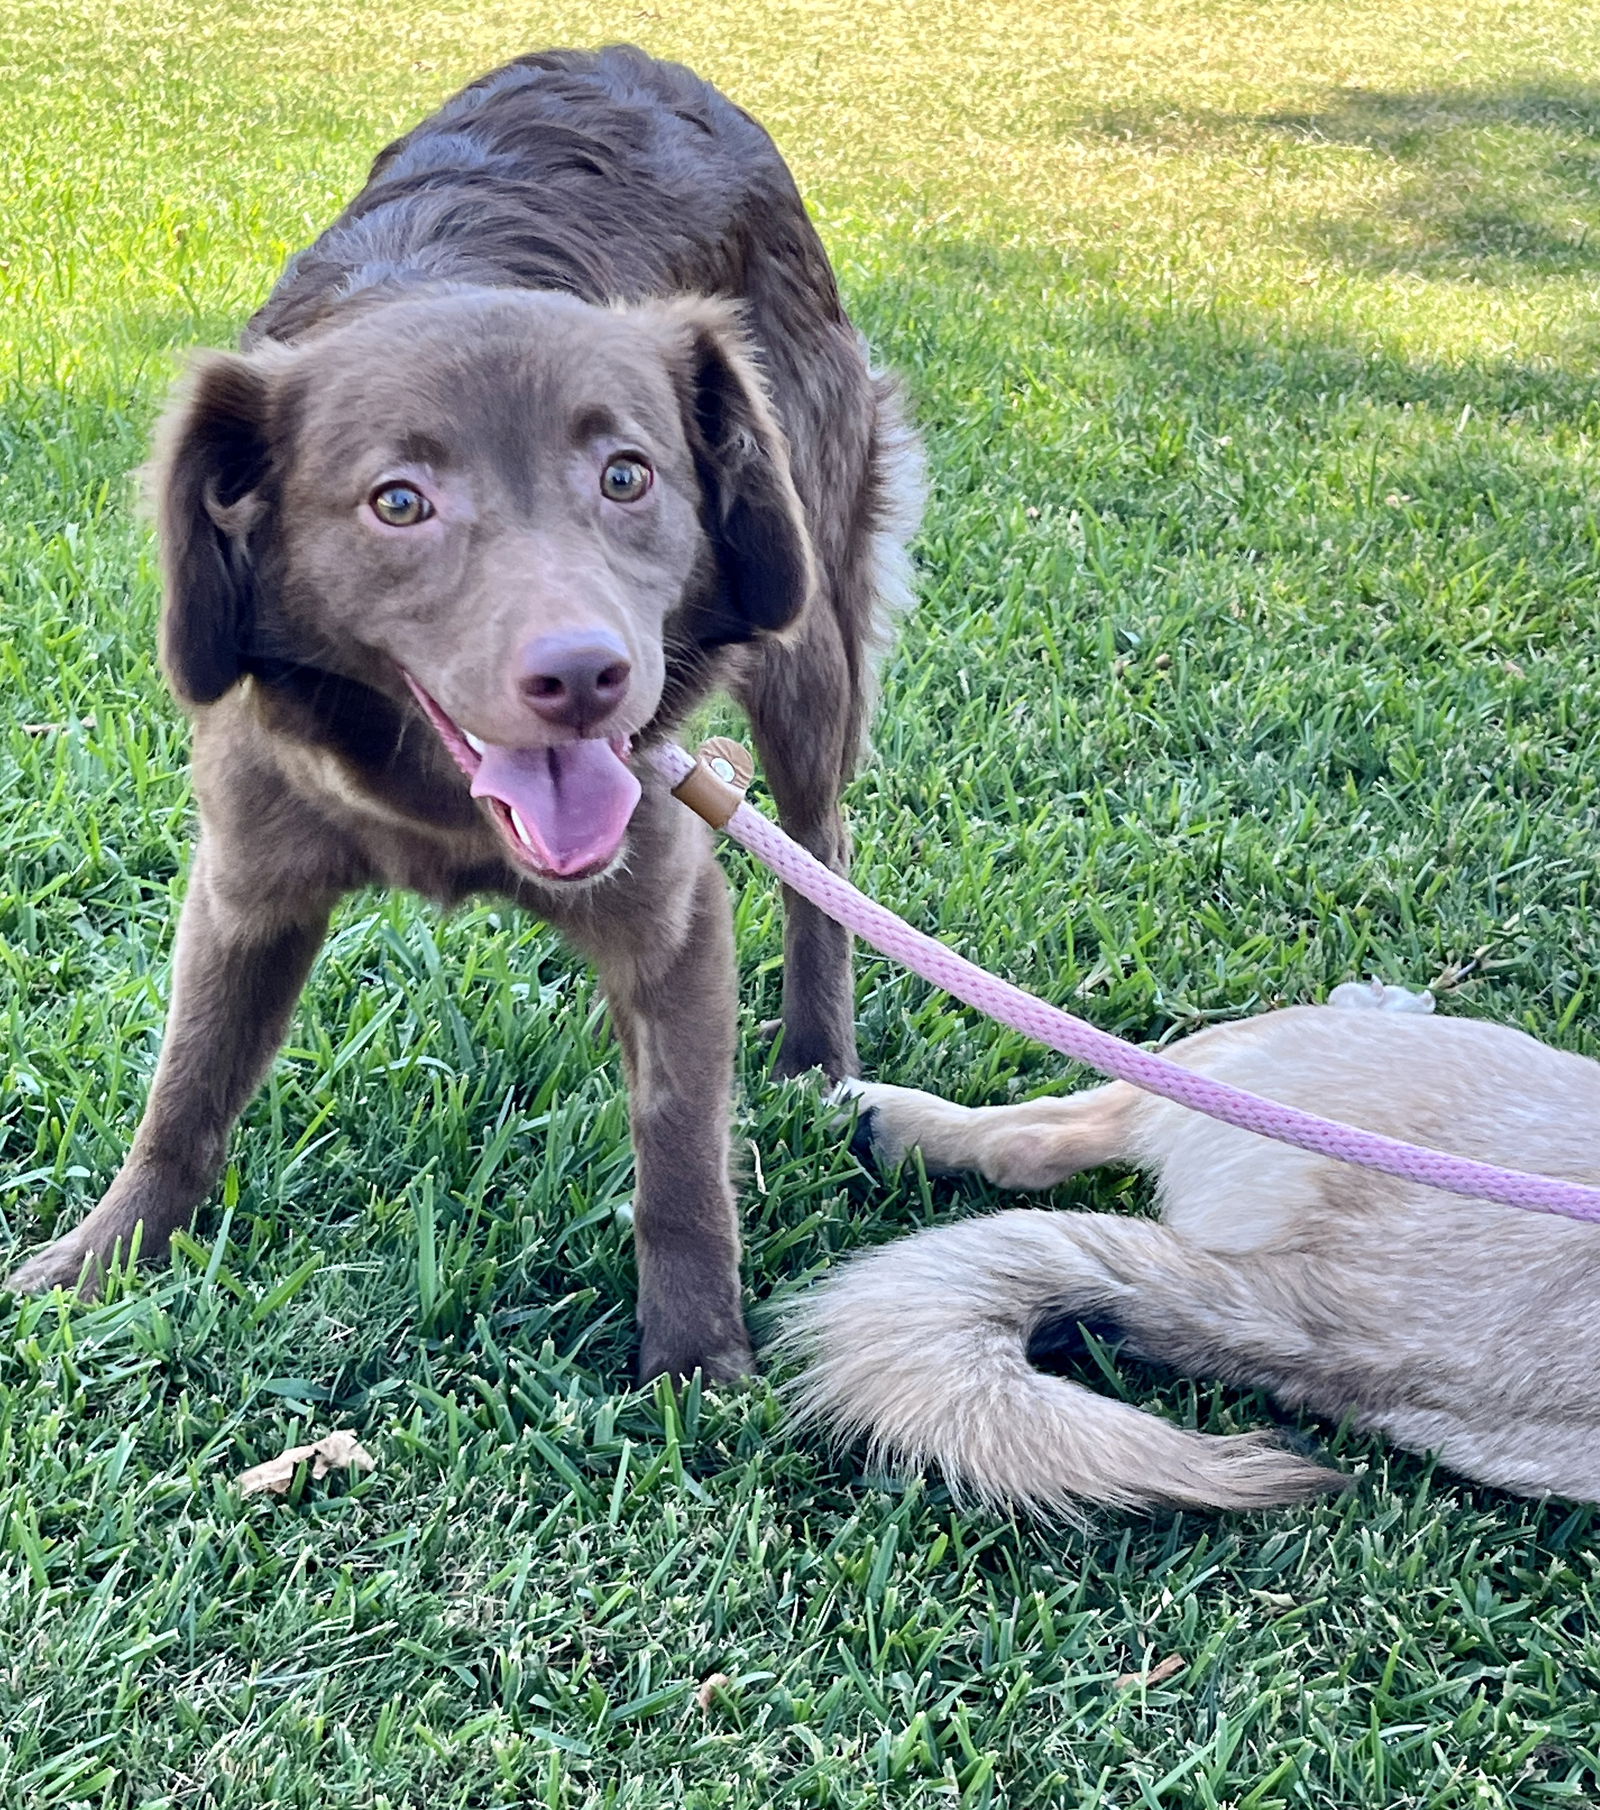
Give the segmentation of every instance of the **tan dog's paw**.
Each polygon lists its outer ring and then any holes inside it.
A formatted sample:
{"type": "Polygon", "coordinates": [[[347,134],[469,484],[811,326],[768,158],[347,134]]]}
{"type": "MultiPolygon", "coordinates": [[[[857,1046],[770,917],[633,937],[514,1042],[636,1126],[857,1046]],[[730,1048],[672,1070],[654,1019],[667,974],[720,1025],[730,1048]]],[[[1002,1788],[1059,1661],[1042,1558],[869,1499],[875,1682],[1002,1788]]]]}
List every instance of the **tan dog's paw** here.
{"type": "Polygon", "coordinates": [[[839,1083],[829,1098],[837,1105],[855,1111],[851,1150],[886,1174],[900,1167],[913,1147],[920,1148],[929,1173],[944,1172],[966,1166],[962,1159],[970,1139],[962,1134],[972,1109],[960,1107],[922,1090],[852,1079],[839,1083]]]}
{"type": "Polygon", "coordinates": [[[1327,1006],[1337,1009],[1360,1009],[1419,1014],[1430,1014],[1435,1010],[1436,1000],[1432,991],[1386,984],[1374,976],[1367,982],[1346,982],[1334,987],[1327,997],[1327,1006]]]}

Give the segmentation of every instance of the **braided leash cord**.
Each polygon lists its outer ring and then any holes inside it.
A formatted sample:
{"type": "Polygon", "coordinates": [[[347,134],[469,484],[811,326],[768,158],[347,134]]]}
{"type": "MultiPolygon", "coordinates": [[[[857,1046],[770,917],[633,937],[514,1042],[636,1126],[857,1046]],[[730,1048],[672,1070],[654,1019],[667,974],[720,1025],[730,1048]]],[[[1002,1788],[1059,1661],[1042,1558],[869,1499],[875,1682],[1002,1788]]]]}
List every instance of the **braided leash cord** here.
{"type": "MultiPolygon", "coordinates": [[[[1204,1076],[1098,1029],[989,974],[871,900],[803,849],[750,804],[742,802],[721,827],[789,886],[870,945],[978,1011],[1086,1065],[1223,1122],[1333,1159],[1423,1183],[1438,1190],[1592,1222],[1600,1222],[1600,1188],[1503,1168],[1384,1137],[1314,1115],[1204,1076]]],[[[700,766],[686,751],[669,742],[651,750],[649,758],[674,790],[700,766]]]]}

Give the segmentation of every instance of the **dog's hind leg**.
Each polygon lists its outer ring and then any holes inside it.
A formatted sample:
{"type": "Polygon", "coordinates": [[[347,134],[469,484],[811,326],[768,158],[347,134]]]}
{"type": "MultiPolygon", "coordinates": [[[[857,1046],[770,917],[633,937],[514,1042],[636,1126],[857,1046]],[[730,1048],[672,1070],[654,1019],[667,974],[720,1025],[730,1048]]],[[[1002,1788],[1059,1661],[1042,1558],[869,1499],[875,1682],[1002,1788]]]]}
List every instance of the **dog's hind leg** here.
{"type": "Polygon", "coordinates": [[[1084,1169],[1115,1161],[1131,1161],[1129,1116],[1140,1095],[1125,1083],[1115,1082],[1076,1094],[999,1107],[965,1108],[926,1092],[882,1084],[850,1083],[847,1091],[858,1101],[857,1136],[881,1167],[892,1168],[915,1146],[930,1174],[976,1171],[999,1188],[1045,1189],[1084,1169]]]}
{"type": "Polygon", "coordinates": [[[14,1290],[41,1290],[61,1286],[95,1294],[106,1262],[130,1255],[138,1231],[140,1256],[147,1261],[164,1257],[172,1231],[186,1225],[218,1176],[232,1126],[257,1089],[288,1028],[291,1015],[325,935],[332,897],[268,899],[237,882],[230,894],[223,876],[247,872],[239,864],[213,860],[203,838],[193,868],[177,936],[171,1009],[151,1093],[131,1151],[104,1198],[79,1225],[15,1271],[6,1285],[14,1290]]]}

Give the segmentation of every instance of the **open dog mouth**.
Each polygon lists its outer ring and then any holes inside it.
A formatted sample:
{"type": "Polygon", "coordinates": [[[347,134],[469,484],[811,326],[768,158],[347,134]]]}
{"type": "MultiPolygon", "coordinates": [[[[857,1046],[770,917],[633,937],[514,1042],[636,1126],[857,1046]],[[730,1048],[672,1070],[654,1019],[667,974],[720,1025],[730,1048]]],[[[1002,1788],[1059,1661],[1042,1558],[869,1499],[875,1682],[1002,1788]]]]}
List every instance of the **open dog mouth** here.
{"type": "Polygon", "coordinates": [[[594,876],[615,860],[641,795],[641,785],[627,763],[631,740],[626,736],[580,739],[550,747],[508,747],[485,743],[461,729],[415,679],[401,672],[444,745],[471,782],[471,796],[488,800],[493,819],[517,864],[544,879],[576,880],[594,876]]]}

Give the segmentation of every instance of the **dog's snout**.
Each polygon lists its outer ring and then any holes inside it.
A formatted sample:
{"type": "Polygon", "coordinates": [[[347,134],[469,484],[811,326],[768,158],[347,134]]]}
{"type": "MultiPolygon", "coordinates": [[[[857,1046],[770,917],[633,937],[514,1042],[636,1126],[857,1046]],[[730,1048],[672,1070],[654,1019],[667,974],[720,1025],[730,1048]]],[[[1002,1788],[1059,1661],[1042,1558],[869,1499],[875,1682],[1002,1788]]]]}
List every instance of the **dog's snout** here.
{"type": "Polygon", "coordinates": [[[521,692],[536,713],[548,723],[584,732],[597,726],[620,705],[626,695],[632,670],[626,647],[616,635],[607,630],[545,634],[527,644],[521,654],[518,682],[521,692]]]}

